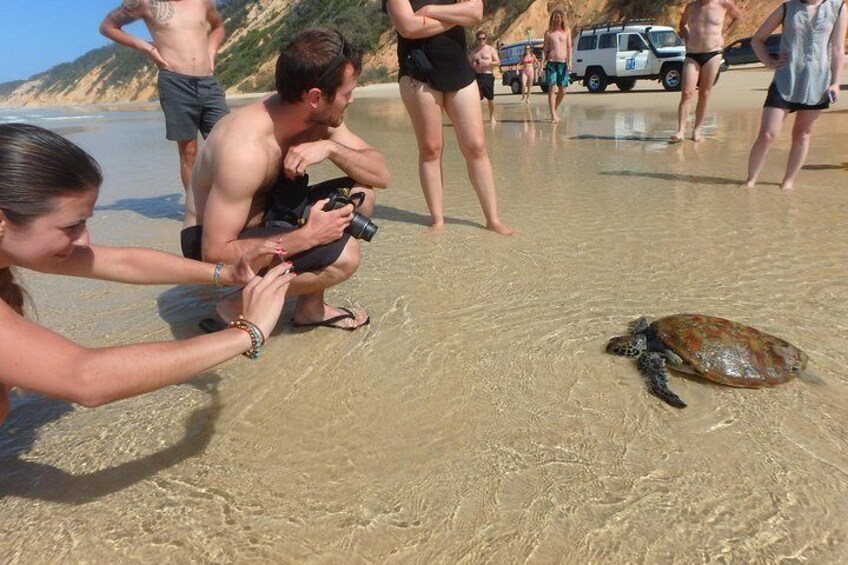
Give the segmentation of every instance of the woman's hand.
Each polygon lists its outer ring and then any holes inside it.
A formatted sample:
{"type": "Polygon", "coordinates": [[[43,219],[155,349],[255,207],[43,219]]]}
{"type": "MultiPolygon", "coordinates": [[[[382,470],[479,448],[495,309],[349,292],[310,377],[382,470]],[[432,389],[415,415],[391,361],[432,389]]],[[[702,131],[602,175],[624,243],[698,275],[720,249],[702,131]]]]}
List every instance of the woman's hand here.
{"type": "Polygon", "coordinates": [[[840,86],[837,82],[828,87],[827,92],[828,99],[832,104],[837,102],[839,95],[840,90],[840,86]]]}
{"type": "Polygon", "coordinates": [[[256,275],[252,266],[259,257],[266,255],[275,255],[282,259],[284,258],[285,251],[281,248],[279,242],[275,240],[265,240],[255,246],[244,254],[237,265],[226,265],[221,269],[220,278],[220,284],[224,286],[246,286],[256,275]]]}
{"type": "Polygon", "coordinates": [[[288,262],[283,262],[272,268],[262,277],[257,276],[252,279],[243,290],[243,318],[255,324],[263,333],[266,337],[270,335],[277,323],[283,307],[287,290],[292,279],[296,276],[291,270],[292,265],[288,262]]]}
{"type": "Polygon", "coordinates": [[[785,52],[781,52],[778,56],[772,56],[767,68],[774,69],[780,68],[788,62],[789,58],[789,54],[785,52]]]}

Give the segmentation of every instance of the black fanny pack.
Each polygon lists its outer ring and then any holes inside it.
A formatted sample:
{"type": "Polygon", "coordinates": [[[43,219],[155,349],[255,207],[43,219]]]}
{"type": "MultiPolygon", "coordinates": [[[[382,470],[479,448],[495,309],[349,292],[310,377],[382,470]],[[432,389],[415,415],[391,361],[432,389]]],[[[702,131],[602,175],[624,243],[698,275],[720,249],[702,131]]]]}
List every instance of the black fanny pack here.
{"type": "Polygon", "coordinates": [[[406,60],[406,65],[410,74],[413,78],[422,82],[429,82],[431,76],[435,68],[422,49],[417,48],[411,50],[406,60]]]}

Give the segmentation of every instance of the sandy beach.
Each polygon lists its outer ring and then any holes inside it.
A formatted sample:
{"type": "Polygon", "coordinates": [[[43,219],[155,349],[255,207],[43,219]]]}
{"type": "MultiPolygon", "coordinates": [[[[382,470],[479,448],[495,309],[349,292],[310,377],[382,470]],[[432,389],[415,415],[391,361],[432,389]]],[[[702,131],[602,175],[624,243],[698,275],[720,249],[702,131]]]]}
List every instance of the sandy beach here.
{"type": "MultiPolygon", "coordinates": [[[[327,295],[332,304],[365,304],[373,321],[358,332],[295,331],[283,320],[258,361],[235,359],[181,386],[91,410],[32,395],[16,395],[0,438],[0,563],[469,563],[844,563],[848,558],[848,190],[848,93],[818,120],[806,166],[793,192],[780,191],[793,117],[770,154],[758,189],[740,189],[771,73],[753,66],[724,73],[715,89],[701,143],[669,145],[680,95],[644,81],[631,93],[588,94],[581,86],[569,91],[559,126],[550,125],[546,97],[536,90],[529,108],[501,89],[497,101],[500,121],[485,126],[503,218],[520,231],[510,239],[487,233],[449,122],[445,126],[446,232],[426,236],[427,210],[418,182],[416,144],[395,84],[363,87],[346,115],[350,128],[388,156],[393,186],[379,195],[374,221],[381,229],[365,248],[359,273],[327,295]],[[811,358],[807,376],[772,389],[738,390],[674,373],[669,384],[690,406],[678,411],[649,394],[634,362],[604,353],[605,342],[641,315],[656,316],[695,311],[750,324],[802,347],[811,358]]],[[[158,107],[55,110],[22,116],[63,133],[99,159],[106,179],[90,229],[95,243],[141,245],[178,253],[182,206],[176,149],[166,139],[158,107]]],[[[196,336],[198,320],[210,314],[220,291],[204,287],[135,287],[22,273],[41,323],[89,347],[196,336]]],[[[336,174],[324,165],[309,173],[317,180],[336,174]]]]}

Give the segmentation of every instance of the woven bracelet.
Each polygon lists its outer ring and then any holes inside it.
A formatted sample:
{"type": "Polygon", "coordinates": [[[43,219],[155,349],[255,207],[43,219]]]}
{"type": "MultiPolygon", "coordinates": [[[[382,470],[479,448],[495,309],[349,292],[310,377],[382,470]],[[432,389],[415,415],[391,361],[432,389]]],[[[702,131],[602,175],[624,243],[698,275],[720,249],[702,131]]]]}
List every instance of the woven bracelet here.
{"type": "Polygon", "coordinates": [[[240,329],[248,333],[251,341],[251,348],[241,354],[244,356],[254,360],[258,358],[262,347],[265,343],[265,337],[262,331],[253,323],[245,319],[240,315],[237,319],[230,322],[229,326],[240,329]]]}

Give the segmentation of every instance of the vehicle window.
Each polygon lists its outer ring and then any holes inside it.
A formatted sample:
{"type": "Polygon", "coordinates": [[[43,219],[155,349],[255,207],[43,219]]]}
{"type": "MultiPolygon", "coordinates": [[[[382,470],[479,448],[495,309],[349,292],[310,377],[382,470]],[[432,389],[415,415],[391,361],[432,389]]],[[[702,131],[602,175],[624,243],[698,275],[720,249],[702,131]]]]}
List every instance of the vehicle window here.
{"type": "Polygon", "coordinates": [[[601,35],[599,41],[598,45],[598,49],[606,49],[615,48],[615,39],[617,34],[611,33],[601,35]]]}
{"type": "Polygon", "coordinates": [[[654,46],[659,49],[664,48],[678,47],[683,46],[683,43],[679,36],[673,31],[667,30],[663,31],[650,31],[648,34],[649,39],[654,46]]]}
{"type": "Polygon", "coordinates": [[[589,35],[580,37],[577,47],[578,51],[592,50],[596,48],[597,43],[597,39],[598,39],[596,35],[589,35]]]}
{"type": "Polygon", "coordinates": [[[621,34],[618,38],[619,51],[637,51],[646,49],[646,45],[640,35],[636,34],[621,34]]]}

